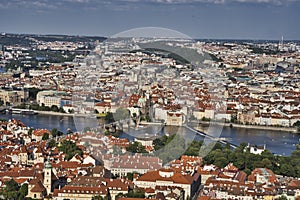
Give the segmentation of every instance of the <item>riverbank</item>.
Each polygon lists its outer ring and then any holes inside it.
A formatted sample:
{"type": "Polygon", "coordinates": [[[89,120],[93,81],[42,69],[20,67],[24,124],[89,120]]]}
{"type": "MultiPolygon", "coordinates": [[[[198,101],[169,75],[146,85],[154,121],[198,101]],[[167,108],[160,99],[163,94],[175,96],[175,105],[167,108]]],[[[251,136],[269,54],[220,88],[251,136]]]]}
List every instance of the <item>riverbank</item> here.
{"type": "Polygon", "coordinates": [[[36,112],[40,115],[49,115],[64,116],[68,116],[73,117],[74,114],[68,113],[64,113],[49,111],[43,111],[33,110],[36,112]]]}
{"type": "MultiPolygon", "coordinates": [[[[209,126],[212,123],[216,125],[219,125],[228,127],[232,127],[248,129],[266,130],[283,131],[295,133],[298,133],[297,128],[293,127],[284,127],[268,126],[248,125],[239,124],[231,123],[211,122],[209,121],[192,121],[190,122],[209,126]]],[[[36,112],[40,115],[53,115],[57,116],[76,117],[91,117],[90,115],[82,114],[64,113],[49,111],[45,111],[33,110],[36,112]]],[[[146,122],[144,121],[139,124],[144,125],[151,125],[149,124],[161,125],[161,123],[146,122]]]]}
{"type": "Polygon", "coordinates": [[[249,125],[238,124],[232,123],[224,123],[216,122],[202,121],[198,121],[197,123],[205,125],[208,125],[212,123],[216,125],[222,125],[228,127],[232,127],[248,129],[266,130],[283,131],[291,132],[296,133],[297,133],[297,128],[291,127],[283,127],[267,126],[249,125]]]}
{"type": "MultiPolygon", "coordinates": [[[[90,115],[84,114],[80,114],[68,113],[64,113],[49,111],[43,111],[33,110],[36,112],[40,115],[49,115],[60,116],[75,117],[90,117],[90,115]]],[[[96,116],[95,117],[96,119],[96,116]]]]}

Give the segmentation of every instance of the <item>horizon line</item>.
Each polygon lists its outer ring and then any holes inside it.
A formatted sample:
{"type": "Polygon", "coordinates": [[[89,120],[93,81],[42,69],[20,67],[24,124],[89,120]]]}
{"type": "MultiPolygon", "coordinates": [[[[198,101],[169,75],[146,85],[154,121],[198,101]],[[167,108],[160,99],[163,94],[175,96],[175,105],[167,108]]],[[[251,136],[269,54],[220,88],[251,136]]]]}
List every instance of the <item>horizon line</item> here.
{"type": "MultiPolygon", "coordinates": [[[[5,34],[18,35],[27,35],[46,36],[63,36],[82,37],[101,37],[107,39],[112,37],[105,36],[88,34],[84,35],[80,34],[72,34],[62,33],[64,34],[56,33],[25,33],[7,32],[1,31],[0,33],[1,35],[5,34]]],[[[191,40],[228,40],[247,41],[264,41],[262,40],[269,41],[281,41],[282,39],[282,37],[281,37],[277,39],[268,39],[264,38],[256,39],[258,38],[253,39],[249,38],[192,38],[191,36],[191,40]]],[[[283,41],[300,41],[300,39],[286,39],[283,41]]]]}

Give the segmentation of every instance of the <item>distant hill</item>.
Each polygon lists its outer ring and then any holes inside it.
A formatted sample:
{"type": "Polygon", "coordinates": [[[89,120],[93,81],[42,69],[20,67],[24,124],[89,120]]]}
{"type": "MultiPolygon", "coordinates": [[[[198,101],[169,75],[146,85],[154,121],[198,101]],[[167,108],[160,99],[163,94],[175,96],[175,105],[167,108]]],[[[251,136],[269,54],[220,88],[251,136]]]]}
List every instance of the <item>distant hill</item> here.
{"type": "Polygon", "coordinates": [[[0,44],[3,45],[7,46],[12,45],[26,46],[26,47],[30,46],[33,42],[32,43],[32,38],[42,41],[47,42],[63,41],[70,42],[86,42],[86,43],[98,41],[101,42],[105,40],[106,39],[105,37],[93,36],[81,36],[61,35],[45,35],[25,34],[1,34],[0,37],[0,44]]]}

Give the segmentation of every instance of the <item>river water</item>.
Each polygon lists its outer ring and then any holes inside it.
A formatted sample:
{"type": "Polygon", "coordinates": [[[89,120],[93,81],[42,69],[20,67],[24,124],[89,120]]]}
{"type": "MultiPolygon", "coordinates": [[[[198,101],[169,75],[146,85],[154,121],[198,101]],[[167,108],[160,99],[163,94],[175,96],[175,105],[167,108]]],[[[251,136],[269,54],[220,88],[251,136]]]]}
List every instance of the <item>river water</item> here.
{"type": "MultiPolygon", "coordinates": [[[[273,153],[281,155],[290,155],[293,150],[295,149],[295,145],[299,142],[300,135],[294,133],[283,131],[249,129],[233,127],[233,128],[228,127],[224,127],[220,136],[220,137],[228,139],[232,144],[238,145],[243,142],[249,143],[257,145],[264,145],[265,143],[267,149],[268,149],[273,153]]],[[[90,127],[89,123],[93,124],[91,119],[80,118],[76,117],[76,126],[74,122],[73,117],[67,116],[45,115],[28,115],[0,114],[0,119],[9,119],[13,118],[18,119],[25,123],[27,126],[35,128],[43,128],[51,130],[52,128],[56,128],[61,131],[65,133],[70,128],[73,132],[84,127],[90,127]]],[[[127,135],[126,133],[120,136],[131,139],[135,136],[142,135],[142,137],[146,137],[150,136],[154,134],[159,135],[166,133],[188,133],[189,135],[193,135],[189,130],[183,127],[179,128],[171,127],[166,127],[161,130],[161,127],[152,126],[143,128],[139,131],[132,129],[128,131],[126,129],[127,135]]],[[[198,140],[204,138],[201,136],[197,136],[194,138],[198,140]]],[[[201,127],[205,133],[208,127],[201,127]]]]}

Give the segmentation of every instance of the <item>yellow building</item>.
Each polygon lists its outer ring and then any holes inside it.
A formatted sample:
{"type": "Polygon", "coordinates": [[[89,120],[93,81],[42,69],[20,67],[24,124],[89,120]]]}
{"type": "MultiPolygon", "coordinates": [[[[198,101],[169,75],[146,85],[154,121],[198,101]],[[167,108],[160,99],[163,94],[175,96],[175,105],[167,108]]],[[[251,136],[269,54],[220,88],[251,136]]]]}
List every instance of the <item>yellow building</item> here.
{"type": "Polygon", "coordinates": [[[173,112],[169,111],[168,113],[167,111],[167,118],[166,125],[171,126],[182,126],[183,124],[183,114],[180,112],[173,112]]]}
{"type": "Polygon", "coordinates": [[[0,90],[0,100],[2,100],[4,104],[5,105],[9,104],[12,105],[16,103],[20,103],[21,102],[21,98],[18,93],[17,91],[12,91],[0,90]]]}

